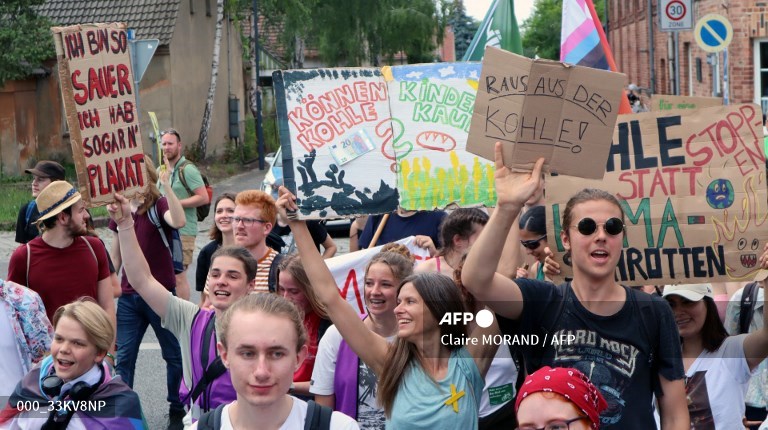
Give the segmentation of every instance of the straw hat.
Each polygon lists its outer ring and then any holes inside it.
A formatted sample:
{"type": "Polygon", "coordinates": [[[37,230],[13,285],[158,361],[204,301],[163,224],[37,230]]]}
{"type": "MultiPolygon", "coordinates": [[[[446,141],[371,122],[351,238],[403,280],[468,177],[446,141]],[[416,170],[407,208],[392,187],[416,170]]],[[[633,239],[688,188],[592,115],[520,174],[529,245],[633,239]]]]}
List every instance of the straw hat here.
{"type": "Polygon", "coordinates": [[[36,203],[40,214],[39,220],[41,221],[53,217],[74,204],[81,199],[81,195],[72,185],[65,181],[54,181],[42,190],[36,199],[36,203]]]}

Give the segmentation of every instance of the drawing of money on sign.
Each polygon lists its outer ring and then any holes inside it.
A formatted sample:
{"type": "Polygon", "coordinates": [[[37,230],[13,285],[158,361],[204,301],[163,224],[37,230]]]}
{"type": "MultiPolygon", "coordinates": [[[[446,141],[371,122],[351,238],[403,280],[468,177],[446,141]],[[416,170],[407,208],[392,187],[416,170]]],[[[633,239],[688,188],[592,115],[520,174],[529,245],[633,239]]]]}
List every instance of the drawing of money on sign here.
{"type": "Polygon", "coordinates": [[[342,165],[351,161],[375,149],[375,146],[365,130],[360,130],[345,137],[342,141],[331,144],[330,149],[330,153],[338,165],[342,165]]]}

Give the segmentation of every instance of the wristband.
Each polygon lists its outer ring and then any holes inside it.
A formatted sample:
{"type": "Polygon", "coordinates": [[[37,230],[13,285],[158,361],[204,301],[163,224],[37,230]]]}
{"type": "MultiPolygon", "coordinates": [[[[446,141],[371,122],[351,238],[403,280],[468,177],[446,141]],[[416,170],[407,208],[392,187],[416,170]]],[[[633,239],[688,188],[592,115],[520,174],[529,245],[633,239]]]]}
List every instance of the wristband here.
{"type": "Polygon", "coordinates": [[[116,364],[116,359],[114,355],[108,352],[107,351],[106,357],[110,358],[112,360],[113,364],[116,364]]]}
{"type": "Polygon", "coordinates": [[[133,228],[135,224],[133,221],[132,221],[130,225],[121,228],[121,226],[119,225],[117,225],[116,230],[119,232],[129,230],[133,228]]]}

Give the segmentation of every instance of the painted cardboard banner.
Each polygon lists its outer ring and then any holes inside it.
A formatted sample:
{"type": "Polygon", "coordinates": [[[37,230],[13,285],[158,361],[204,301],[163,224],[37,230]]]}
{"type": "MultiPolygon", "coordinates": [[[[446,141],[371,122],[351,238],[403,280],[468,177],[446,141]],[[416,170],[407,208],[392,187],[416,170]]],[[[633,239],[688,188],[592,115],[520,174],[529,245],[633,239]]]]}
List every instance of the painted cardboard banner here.
{"type": "Polygon", "coordinates": [[[118,191],[129,197],[144,191],[148,184],[138,114],[135,110],[135,91],[125,23],[87,24],[64,27],[53,27],[63,101],[81,194],[89,207],[104,205],[113,201],[113,193],[118,191]]]}
{"type": "Polygon", "coordinates": [[[391,169],[394,157],[387,86],[376,67],[277,71],[273,75],[282,152],[284,181],[287,188],[296,194],[299,208],[298,217],[304,219],[319,219],[391,212],[397,208],[398,201],[395,176],[391,169]],[[333,157],[353,154],[341,164],[333,157]],[[358,151],[354,149],[355,141],[364,143],[358,151]]]}
{"type": "MultiPolygon", "coordinates": [[[[763,149],[762,113],[754,103],[696,110],[623,115],[619,118],[602,181],[580,180],[565,176],[547,177],[548,231],[549,242],[563,268],[570,269],[561,238],[563,210],[568,199],[582,189],[589,187],[603,189],[618,197],[626,215],[626,235],[616,273],[619,282],[626,285],[647,285],[752,280],[758,269],[758,259],[768,239],[767,218],[766,158],[763,149]]],[[[581,234],[572,228],[570,235],[581,234]]]]}
{"type": "Polygon", "coordinates": [[[723,105],[723,99],[716,97],[702,97],[682,96],[655,94],[650,99],[650,112],[677,110],[693,110],[723,105]]]}
{"type": "Polygon", "coordinates": [[[480,63],[436,63],[386,67],[382,71],[389,88],[394,147],[398,165],[397,178],[400,206],[410,210],[428,210],[445,207],[453,203],[463,207],[495,204],[494,175],[493,163],[465,151],[480,73],[480,63]]]}
{"type": "Polygon", "coordinates": [[[546,157],[545,169],[551,172],[586,178],[599,179],[603,174],[603,164],[607,156],[627,75],[545,60],[534,60],[488,46],[482,64],[482,72],[470,128],[467,150],[490,160],[494,160],[494,143],[502,141],[505,164],[513,170],[530,172],[538,158],[546,157]]]}
{"type": "MultiPolygon", "coordinates": [[[[327,265],[333,275],[341,294],[353,308],[360,313],[365,312],[364,301],[364,279],[366,266],[372,257],[381,251],[384,245],[376,247],[346,254],[326,260],[327,265]]],[[[396,242],[407,247],[415,259],[415,265],[429,258],[429,252],[426,250],[415,245],[415,238],[411,236],[396,242]]]]}

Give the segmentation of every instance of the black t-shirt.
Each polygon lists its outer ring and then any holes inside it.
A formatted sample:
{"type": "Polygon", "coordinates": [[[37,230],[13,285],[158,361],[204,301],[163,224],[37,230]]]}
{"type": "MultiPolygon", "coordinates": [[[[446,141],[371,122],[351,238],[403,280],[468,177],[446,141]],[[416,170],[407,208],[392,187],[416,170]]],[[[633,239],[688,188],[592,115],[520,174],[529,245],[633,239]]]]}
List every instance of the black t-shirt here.
{"type": "MultiPolygon", "coordinates": [[[[321,222],[317,220],[308,220],[306,224],[310,234],[319,252],[320,250],[320,245],[326,241],[328,235],[327,230],[321,222]]],[[[275,233],[276,236],[284,236],[290,233],[290,226],[282,226],[276,225],[270,234],[275,233]]],[[[279,252],[282,250],[268,244],[269,246],[274,248],[279,252]]],[[[281,246],[285,246],[284,242],[281,246]]]]}
{"type": "Polygon", "coordinates": [[[211,259],[212,255],[221,247],[221,243],[217,241],[213,240],[203,247],[198,254],[196,269],[196,290],[202,292],[204,289],[209,269],[210,269],[211,259]]]}
{"type": "Polygon", "coordinates": [[[35,223],[38,219],[40,215],[36,205],[35,206],[30,213],[29,222],[27,222],[27,211],[30,204],[35,201],[31,201],[21,207],[17,218],[16,227],[15,241],[21,244],[25,244],[39,235],[39,231],[35,223]]]}
{"type": "Polygon", "coordinates": [[[509,334],[538,334],[541,343],[536,348],[545,348],[541,364],[556,367],[573,367],[579,369],[598,387],[608,403],[608,407],[601,415],[601,429],[643,430],[655,428],[652,404],[653,386],[656,376],[652,371],[649,356],[654,342],[657,346],[654,361],[659,374],[668,380],[678,380],[684,377],[681,349],[677,327],[669,305],[659,297],[652,297],[652,305],[657,322],[649,325],[657,327],[657,333],[645,333],[649,326],[644,324],[635,294],[646,294],[641,292],[633,292],[624,286],[628,298],[619,312],[609,316],[601,316],[589,312],[576,297],[569,286],[562,290],[550,283],[526,279],[516,279],[523,296],[524,306],[520,320],[510,325],[510,321],[498,316],[503,331],[509,334]],[[545,333],[545,325],[554,320],[544,317],[562,309],[551,333],[545,333]],[[574,341],[553,344],[554,339],[562,340],[569,335],[576,336],[574,341]],[[565,303],[560,307],[559,301],[563,300],[561,291],[565,291],[565,303]],[[517,326],[516,332],[510,333],[508,328],[517,326]]]}

